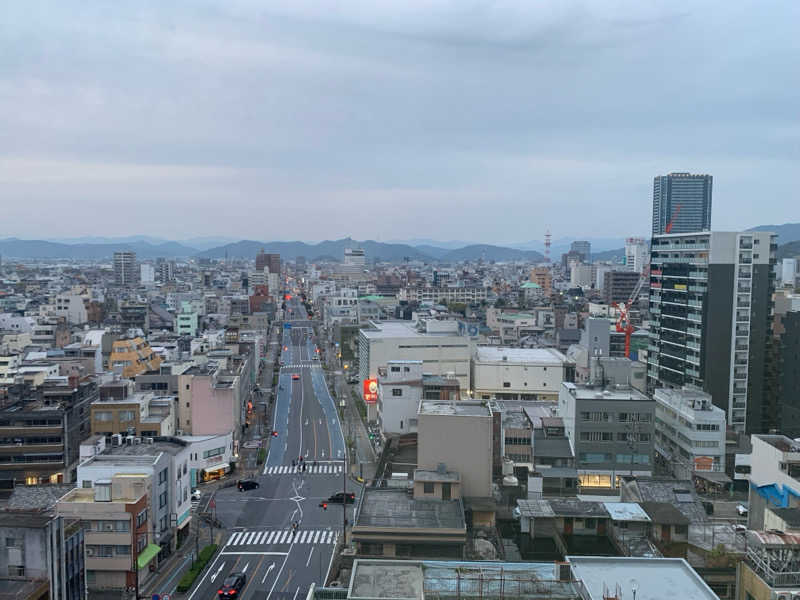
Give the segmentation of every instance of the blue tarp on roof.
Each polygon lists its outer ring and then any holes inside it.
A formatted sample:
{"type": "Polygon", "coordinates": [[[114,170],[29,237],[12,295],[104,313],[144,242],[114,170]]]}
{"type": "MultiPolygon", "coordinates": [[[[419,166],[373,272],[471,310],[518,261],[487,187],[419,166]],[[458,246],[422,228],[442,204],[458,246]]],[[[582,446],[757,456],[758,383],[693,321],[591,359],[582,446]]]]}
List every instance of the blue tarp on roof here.
{"type": "Polygon", "coordinates": [[[789,507],[789,495],[800,498],[800,493],[788,487],[777,484],[771,484],[760,486],[755,485],[751,483],[751,488],[757,493],[764,498],[773,506],[779,508],[785,508],[789,507]]]}

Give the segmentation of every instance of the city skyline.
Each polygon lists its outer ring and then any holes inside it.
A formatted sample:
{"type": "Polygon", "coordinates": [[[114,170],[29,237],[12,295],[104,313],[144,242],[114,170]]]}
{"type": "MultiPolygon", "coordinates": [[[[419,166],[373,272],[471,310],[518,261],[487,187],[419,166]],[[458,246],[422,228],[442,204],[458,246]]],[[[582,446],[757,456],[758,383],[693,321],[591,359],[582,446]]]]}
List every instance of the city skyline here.
{"type": "Polygon", "coordinates": [[[217,234],[253,239],[326,239],[330,230],[381,240],[414,237],[444,237],[506,243],[542,238],[546,230],[580,239],[587,230],[611,237],[643,234],[650,220],[652,177],[672,171],[708,172],[715,177],[715,230],[738,230],[761,223],[789,221],[797,150],[793,140],[797,86],[785,85],[797,48],[791,32],[800,8],[788,1],[761,12],[756,5],[622,3],[610,9],[578,4],[542,6],[508,2],[484,9],[437,4],[410,10],[398,4],[371,8],[345,2],[335,15],[305,3],[271,4],[268,9],[242,2],[217,6],[181,3],[145,10],[134,4],[116,3],[113,15],[93,3],[37,9],[29,4],[8,7],[9,37],[0,78],[4,154],[0,166],[0,185],[5,199],[4,232],[23,238],[63,236],[65,223],[74,235],[143,233],[180,238],[217,234]],[[117,208],[138,207],[121,220],[117,208]],[[274,211],[289,218],[257,218],[274,211]],[[257,217],[220,219],[222,213],[257,217]],[[771,36],[761,36],[768,20],[771,36]]]}

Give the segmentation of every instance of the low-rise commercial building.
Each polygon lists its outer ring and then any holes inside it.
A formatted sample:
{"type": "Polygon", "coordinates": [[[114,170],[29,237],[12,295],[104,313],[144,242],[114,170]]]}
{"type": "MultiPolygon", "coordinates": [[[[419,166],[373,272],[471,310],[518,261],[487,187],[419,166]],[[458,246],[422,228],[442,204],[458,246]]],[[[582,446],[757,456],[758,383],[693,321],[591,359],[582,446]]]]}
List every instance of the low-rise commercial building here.
{"type": "Polygon", "coordinates": [[[714,406],[710,395],[698,389],[688,388],[679,389],[657,388],[653,396],[656,402],[655,413],[655,445],[656,457],[673,476],[685,479],[691,478],[694,472],[725,474],[726,442],[725,412],[721,408],[714,406]]]}
{"type": "Polygon", "coordinates": [[[654,421],[655,402],[637,390],[623,386],[606,387],[597,385],[582,385],[566,382],[561,387],[558,404],[558,411],[564,422],[566,433],[575,454],[581,488],[601,488],[614,489],[618,487],[620,478],[624,475],[648,476],[652,474],[654,421]]]}
{"type": "Polygon", "coordinates": [[[574,382],[575,364],[559,351],[551,348],[534,348],[530,349],[486,346],[478,346],[475,350],[472,363],[472,379],[475,398],[506,400],[557,400],[562,381],[574,382]]]}
{"type": "Polygon", "coordinates": [[[403,321],[384,321],[359,329],[359,377],[361,381],[377,379],[379,367],[384,367],[390,360],[422,360],[424,371],[431,374],[458,378],[462,393],[470,389],[470,375],[471,341],[469,337],[460,333],[458,321],[441,321],[433,319],[423,319],[417,322],[403,321]]]}
{"type": "Polygon", "coordinates": [[[176,398],[169,396],[160,396],[150,393],[138,393],[119,400],[112,398],[97,400],[91,404],[91,422],[92,434],[101,434],[108,438],[115,434],[149,437],[170,436],[175,435],[175,425],[176,417],[175,412],[176,398]]]}
{"type": "Polygon", "coordinates": [[[75,488],[58,501],[56,510],[61,517],[80,520],[83,524],[85,547],[86,588],[90,591],[127,591],[137,586],[136,576],[141,584],[148,574],[150,564],[158,565],[157,557],[161,549],[155,538],[152,519],[154,513],[149,509],[150,479],[146,475],[131,473],[113,475],[107,478],[94,481],[92,488],[75,488]]]}
{"type": "Polygon", "coordinates": [[[112,349],[109,359],[110,368],[126,378],[131,378],[149,371],[158,371],[162,360],[153,350],[148,342],[140,337],[134,337],[117,340],[113,342],[112,349]]]}

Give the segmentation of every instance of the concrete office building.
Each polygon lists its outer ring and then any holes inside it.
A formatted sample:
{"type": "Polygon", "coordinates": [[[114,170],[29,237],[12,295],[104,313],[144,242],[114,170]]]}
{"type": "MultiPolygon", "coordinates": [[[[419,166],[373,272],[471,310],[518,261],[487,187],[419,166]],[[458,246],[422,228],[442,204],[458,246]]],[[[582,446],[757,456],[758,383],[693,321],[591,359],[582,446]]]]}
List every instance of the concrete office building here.
{"type": "Polygon", "coordinates": [[[262,250],[256,256],[256,266],[255,264],[256,271],[266,271],[275,274],[280,274],[281,267],[280,254],[270,253],[266,253],[262,250]]]}
{"type": "MultiPolygon", "coordinates": [[[[633,271],[619,271],[615,270],[604,273],[603,294],[605,304],[620,303],[625,303],[632,295],[641,276],[640,273],[633,271]]],[[[634,305],[638,299],[634,298],[634,305]]]]}
{"type": "Polygon", "coordinates": [[[588,241],[572,241],[570,248],[570,252],[577,253],[581,255],[583,262],[588,263],[592,263],[591,256],[591,243],[588,241]]]}
{"type": "Polygon", "coordinates": [[[120,252],[114,252],[113,257],[114,281],[116,286],[129,287],[138,285],[140,273],[135,252],[125,251],[120,252]]]}
{"type": "MultiPolygon", "coordinates": [[[[418,419],[418,469],[436,472],[443,463],[447,471],[459,473],[461,494],[465,497],[482,498],[491,498],[492,486],[493,439],[493,425],[494,419],[492,409],[484,403],[467,401],[460,402],[423,400],[419,404],[418,419]]],[[[443,499],[450,500],[449,494],[443,499]]]]}
{"type": "Polygon", "coordinates": [[[725,410],[729,426],[739,431],[760,432],[774,425],[775,409],[765,392],[766,378],[766,348],[772,329],[772,298],[775,288],[776,236],[769,232],[707,232],[692,234],[657,235],[652,239],[649,305],[652,316],[648,357],[648,384],[650,389],[661,387],[679,388],[686,384],[700,388],[711,394],[714,404],[725,410]]]}
{"type": "Polygon", "coordinates": [[[652,232],[653,236],[669,233],[678,234],[711,230],[712,187],[713,177],[709,175],[698,175],[680,172],[654,177],[652,232]],[[671,225],[670,232],[666,229],[671,225]]]}
{"type": "Polygon", "coordinates": [[[530,349],[486,346],[478,346],[475,350],[472,363],[472,379],[475,399],[522,400],[557,400],[561,383],[565,381],[574,381],[575,371],[575,364],[559,351],[552,348],[534,348],[530,349]]]}
{"type": "Polygon", "coordinates": [[[372,322],[369,327],[364,327],[359,330],[359,377],[361,381],[377,378],[379,367],[384,367],[390,360],[422,360],[425,372],[430,374],[455,377],[459,382],[462,391],[466,392],[470,387],[470,364],[472,343],[469,337],[459,334],[458,322],[429,319],[421,319],[417,322],[405,321],[394,321],[372,322]]]}
{"type": "Polygon", "coordinates": [[[783,258],[781,264],[781,282],[783,286],[795,288],[797,282],[798,266],[798,262],[796,258],[783,258]]]}
{"type": "Polygon", "coordinates": [[[624,475],[648,476],[652,475],[654,419],[655,402],[637,390],[619,385],[612,388],[592,385],[578,385],[566,381],[561,387],[558,404],[558,411],[564,423],[566,434],[574,454],[581,488],[615,489],[619,487],[619,478],[624,475]]]}
{"type": "Polygon", "coordinates": [[[694,472],[708,472],[725,473],[726,439],[725,412],[712,404],[710,395],[696,389],[686,388],[679,390],[658,387],[655,391],[655,449],[657,457],[673,476],[680,479],[691,479],[694,472]]]}
{"type": "Polygon", "coordinates": [[[800,443],[784,435],[756,435],[751,436],[752,449],[750,457],[748,528],[753,529],[763,529],[767,527],[766,520],[769,509],[800,509],[800,443]]]}

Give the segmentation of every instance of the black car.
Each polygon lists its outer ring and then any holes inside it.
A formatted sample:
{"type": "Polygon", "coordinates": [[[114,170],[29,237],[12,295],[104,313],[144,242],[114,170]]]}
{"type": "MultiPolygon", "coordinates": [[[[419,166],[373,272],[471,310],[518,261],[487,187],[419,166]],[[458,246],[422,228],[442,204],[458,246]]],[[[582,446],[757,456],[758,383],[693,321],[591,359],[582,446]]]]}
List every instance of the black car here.
{"type": "Polygon", "coordinates": [[[257,481],[253,480],[242,480],[238,481],[238,491],[245,491],[255,489],[259,489],[260,485],[257,481]]]}
{"type": "Polygon", "coordinates": [[[223,598],[227,599],[232,598],[236,598],[246,583],[246,575],[242,572],[231,573],[227,578],[225,578],[221,587],[218,591],[218,598],[223,598]]]}
{"type": "Polygon", "coordinates": [[[356,494],[352,493],[339,492],[332,495],[328,498],[328,503],[345,503],[349,504],[355,502],[355,495],[356,494]]]}

